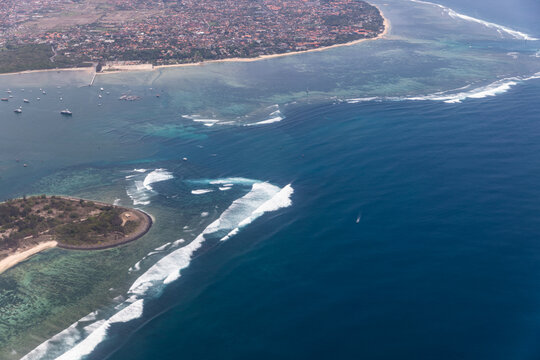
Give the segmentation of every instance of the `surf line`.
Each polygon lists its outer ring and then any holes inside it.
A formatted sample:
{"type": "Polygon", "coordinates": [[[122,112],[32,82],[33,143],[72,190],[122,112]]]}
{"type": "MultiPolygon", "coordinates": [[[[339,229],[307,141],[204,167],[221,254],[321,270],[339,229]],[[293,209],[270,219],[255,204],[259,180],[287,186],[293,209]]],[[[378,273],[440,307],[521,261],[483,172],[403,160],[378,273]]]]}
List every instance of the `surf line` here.
{"type": "Polygon", "coordinates": [[[536,41],[540,39],[535,38],[525,33],[509,28],[508,27],[490,22],[476,18],[457,12],[454,10],[445,6],[436,3],[420,0],[409,0],[412,2],[428,5],[436,6],[440,8],[445,12],[452,18],[459,18],[463,20],[477,23],[489,28],[495,29],[506,33],[519,40],[536,41]]]}
{"type": "Polygon", "coordinates": [[[21,360],[42,360],[46,359],[67,360],[80,360],[93,352],[96,347],[108,337],[110,327],[114,325],[128,322],[139,318],[143,315],[145,299],[152,297],[159,293],[158,289],[167,285],[181,276],[181,271],[189,266],[195,253],[207,239],[207,235],[217,235],[224,241],[237,234],[241,229],[266,213],[275,211],[292,205],[291,197],[294,191],[290,183],[282,188],[266,182],[241,178],[225,178],[227,179],[208,180],[203,182],[210,184],[226,183],[247,185],[251,188],[249,192],[236,200],[213,222],[204,229],[196,238],[186,245],[173,251],[162,258],[152,266],[134,282],[126,294],[128,298],[114,308],[118,311],[111,316],[106,315],[104,318],[97,320],[98,310],[81,319],[43,343],[24,356],[21,360]]]}

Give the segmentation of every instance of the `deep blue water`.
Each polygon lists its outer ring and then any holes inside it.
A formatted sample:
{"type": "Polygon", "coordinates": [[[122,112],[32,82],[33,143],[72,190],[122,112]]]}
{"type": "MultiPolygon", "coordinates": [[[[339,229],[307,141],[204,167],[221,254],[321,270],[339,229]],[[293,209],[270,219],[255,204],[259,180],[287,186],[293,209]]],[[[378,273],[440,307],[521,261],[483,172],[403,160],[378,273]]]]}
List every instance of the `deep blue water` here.
{"type": "Polygon", "coordinates": [[[292,182],[295,189],[294,206],[246,229],[232,241],[194,261],[181,280],[167,289],[157,305],[166,311],[135,333],[111,359],[251,359],[255,358],[480,359],[537,359],[540,355],[540,284],[537,277],[540,272],[540,167],[539,80],[495,98],[468,101],[462,104],[398,102],[303,106],[288,111],[287,121],[261,132],[249,130],[215,134],[214,141],[227,160],[218,165],[233,172],[248,168],[251,176],[263,176],[269,167],[279,169],[274,182],[292,182]]]}

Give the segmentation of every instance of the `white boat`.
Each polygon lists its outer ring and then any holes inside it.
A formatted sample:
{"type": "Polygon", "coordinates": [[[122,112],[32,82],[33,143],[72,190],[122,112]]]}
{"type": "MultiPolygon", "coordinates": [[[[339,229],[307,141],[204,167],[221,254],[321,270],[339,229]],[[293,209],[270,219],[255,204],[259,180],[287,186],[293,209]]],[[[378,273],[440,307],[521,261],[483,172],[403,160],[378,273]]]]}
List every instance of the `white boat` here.
{"type": "Polygon", "coordinates": [[[66,110],[62,110],[60,113],[63,115],[70,116],[72,115],[72,112],[68,109],[64,109],[66,110]]]}
{"type": "Polygon", "coordinates": [[[18,114],[22,113],[22,109],[20,108],[18,108],[13,111],[18,114]]]}
{"type": "Polygon", "coordinates": [[[25,103],[29,103],[31,102],[27,99],[23,99],[23,102],[25,103]]]}

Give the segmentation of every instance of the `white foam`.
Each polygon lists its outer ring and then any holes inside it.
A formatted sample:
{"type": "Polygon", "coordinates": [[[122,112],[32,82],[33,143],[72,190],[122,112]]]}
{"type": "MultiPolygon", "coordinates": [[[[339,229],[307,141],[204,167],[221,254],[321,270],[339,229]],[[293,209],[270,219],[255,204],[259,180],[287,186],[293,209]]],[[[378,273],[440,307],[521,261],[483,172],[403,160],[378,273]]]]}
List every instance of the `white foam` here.
{"type": "Polygon", "coordinates": [[[224,187],[219,187],[219,190],[222,191],[226,191],[231,189],[233,187],[227,186],[222,186],[224,187]]]}
{"type": "Polygon", "coordinates": [[[147,189],[150,190],[154,190],[151,186],[151,184],[158,182],[160,182],[172,179],[173,177],[172,173],[171,173],[165,169],[156,169],[150,173],[146,176],[143,182],[143,186],[147,189]]]}
{"type": "Polygon", "coordinates": [[[147,205],[151,203],[149,199],[151,195],[149,191],[144,187],[142,180],[135,180],[132,185],[127,187],[126,190],[127,195],[132,199],[134,205],[147,205]]]}
{"type": "Polygon", "coordinates": [[[185,240],[183,239],[179,239],[175,241],[172,244],[172,246],[177,246],[185,242],[185,240]]]}
{"type": "Polygon", "coordinates": [[[214,191],[211,189],[198,189],[196,190],[192,190],[191,193],[195,195],[199,195],[212,192],[214,191]]]}
{"type": "Polygon", "coordinates": [[[367,102],[372,101],[379,100],[382,98],[376,97],[367,97],[363,98],[354,98],[345,100],[347,101],[347,102],[352,104],[362,102],[367,102]]]}
{"type": "Polygon", "coordinates": [[[128,269],[128,273],[133,273],[131,272],[139,271],[140,269],[141,262],[147,257],[145,257],[139,261],[131,267],[128,269]]]}
{"type": "Polygon", "coordinates": [[[514,59],[518,59],[519,53],[515,52],[509,52],[506,54],[514,59]]]}
{"type": "Polygon", "coordinates": [[[101,343],[107,335],[107,332],[110,326],[116,323],[124,323],[139,318],[143,312],[143,300],[141,299],[130,304],[115,314],[106,321],[101,322],[101,325],[94,330],[82,341],[60,356],[55,359],[58,360],[78,360],[91,353],[99,343],[101,343]]]}
{"type": "MultiPolygon", "coordinates": [[[[514,77],[497,80],[490,84],[476,88],[471,89],[470,85],[455,90],[440,92],[428,95],[415,96],[409,97],[398,97],[376,98],[377,100],[400,101],[408,100],[413,101],[442,101],[448,103],[460,103],[467,99],[479,99],[489,97],[491,97],[505,93],[515,86],[522,82],[540,78],[540,72],[531,76],[525,77],[514,77]]],[[[346,102],[353,104],[359,102],[358,99],[347,99],[346,102]]]]}
{"type": "Polygon", "coordinates": [[[289,198],[287,202],[286,196],[292,194],[292,187],[288,184],[285,191],[269,183],[254,183],[251,190],[244,196],[236,200],[221,214],[219,218],[206,227],[194,240],[185,246],[172,252],[160,260],[135,281],[129,290],[130,295],[143,296],[152,288],[156,286],[167,284],[177,279],[180,275],[180,271],[185,268],[190,264],[193,254],[202,244],[205,240],[206,235],[223,232],[225,234],[231,231],[246,225],[267,211],[274,211],[284,206],[289,206],[291,203],[289,198]]]}
{"type": "Polygon", "coordinates": [[[207,217],[209,214],[209,212],[202,212],[201,215],[201,217],[207,217]]]}
{"type": "Polygon", "coordinates": [[[171,243],[172,242],[169,242],[161,246],[154,249],[156,251],[162,251],[166,249],[171,243]]]}
{"type": "Polygon", "coordinates": [[[284,118],[281,113],[280,110],[276,110],[270,114],[268,119],[261,121],[249,124],[246,124],[246,126],[251,126],[264,125],[279,122],[283,120],[284,118]]]}
{"type": "Polygon", "coordinates": [[[202,116],[198,115],[182,115],[182,117],[186,118],[195,122],[201,123],[206,126],[210,127],[221,121],[219,119],[207,118],[203,118],[202,116]]]}
{"type": "MultiPolygon", "coordinates": [[[[290,184],[279,190],[274,196],[265,202],[261,205],[247,217],[240,222],[237,227],[228,233],[225,237],[221,238],[221,241],[227,240],[234,235],[236,235],[241,228],[246,226],[265,213],[275,211],[281,208],[289,207],[292,203],[291,197],[294,191],[290,184]]],[[[261,184],[253,184],[254,189],[258,185],[266,185],[267,183],[261,184]]]]}
{"type": "Polygon", "coordinates": [[[134,172],[143,173],[144,173],[149,170],[147,169],[133,169],[134,172]]]}
{"type": "Polygon", "coordinates": [[[143,169],[136,169],[133,171],[140,170],[136,172],[143,174],[133,174],[125,177],[128,180],[134,181],[126,188],[126,193],[132,200],[134,205],[146,205],[150,204],[150,199],[155,193],[152,184],[172,179],[174,176],[168,170],[159,168],[161,169],[156,169],[149,173],[144,175],[143,169]]]}
{"type": "MultiPolygon", "coordinates": [[[[149,290],[157,289],[177,279],[180,275],[181,270],[189,266],[194,252],[201,247],[207,235],[215,234],[219,237],[221,233],[228,234],[220,239],[225,240],[238,233],[240,229],[267,212],[274,211],[292,204],[290,197],[294,191],[290,184],[281,189],[269,183],[255,182],[248,193],[235,201],[221,214],[219,218],[209,225],[190,243],[173,251],[161,259],[137,279],[130,288],[128,292],[129,298],[116,307],[119,311],[107,319],[100,319],[81,328],[80,322],[96,320],[98,312],[91,313],[66,329],[40,345],[22,358],[24,360],[38,360],[44,357],[57,356],[56,360],[80,360],[92,352],[107,336],[109,328],[114,324],[129,322],[142,316],[144,307],[144,297],[149,295],[149,290]]],[[[172,242],[172,246],[176,246],[185,242],[182,238],[172,242]]],[[[161,251],[170,243],[155,249],[161,251]]],[[[140,261],[133,267],[139,269],[140,261]]],[[[230,177],[227,182],[231,182],[230,177]]]]}
{"type": "Polygon", "coordinates": [[[419,0],[409,0],[413,2],[435,6],[440,8],[451,17],[455,19],[461,19],[466,21],[473,22],[480,24],[488,28],[496,29],[500,35],[503,32],[511,36],[516,39],[534,41],[539,39],[533,37],[527,34],[507,27],[483,20],[459,13],[448,7],[438,4],[430,2],[419,0]]]}
{"type": "Polygon", "coordinates": [[[455,93],[447,92],[443,92],[430,95],[404,98],[403,100],[422,100],[443,101],[447,103],[459,103],[467,99],[479,99],[494,96],[505,93],[521,82],[540,78],[540,72],[530,77],[515,77],[498,80],[490,84],[469,90],[455,93]]]}
{"type": "Polygon", "coordinates": [[[192,181],[192,182],[197,183],[207,183],[213,185],[217,185],[232,186],[236,184],[237,185],[252,185],[255,183],[259,182],[259,181],[247,178],[239,177],[229,177],[227,178],[223,178],[212,180],[205,179],[192,181]]]}
{"type": "Polygon", "coordinates": [[[214,125],[219,122],[219,120],[211,119],[193,119],[194,122],[198,122],[203,123],[203,125],[210,127],[214,125]]]}

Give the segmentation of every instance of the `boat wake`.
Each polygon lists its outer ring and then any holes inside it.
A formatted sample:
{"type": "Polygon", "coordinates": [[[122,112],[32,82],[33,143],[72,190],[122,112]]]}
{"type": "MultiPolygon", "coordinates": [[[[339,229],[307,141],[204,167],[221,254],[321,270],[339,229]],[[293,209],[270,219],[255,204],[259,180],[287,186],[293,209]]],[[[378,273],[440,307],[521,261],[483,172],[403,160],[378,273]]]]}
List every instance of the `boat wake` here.
{"type": "MultiPolygon", "coordinates": [[[[177,247],[184,243],[183,239],[168,243],[157,248],[132,267],[129,272],[140,270],[140,263],[149,256],[161,252],[169,252],[134,281],[125,298],[121,298],[116,306],[114,314],[107,314],[105,310],[98,310],[84,317],[69,327],[43,343],[22,358],[22,360],[43,360],[47,359],[68,360],[79,360],[90,354],[102,342],[107,338],[109,330],[113,325],[124,323],[140,318],[143,314],[145,300],[159,296],[164,287],[180,277],[181,271],[189,266],[195,253],[203,244],[208,239],[228,240],[242,229],[264,214],[288,207],[292,205],[291,197],[294,190],[290,184],[282,188],[266,182],[242,178],[227,178],[223,179],[208,179],[195,181],[194,183],[210,185],[232,185],[248,187],[249,191],[243,196],[237,199],[213,222],[204,229],[193,241],[182,247],[177,247]]],[[[142,187],[148,190],[144,181],[152,174],[151,180],[162,181],[172,178],[172,175],[163,169],[156,169],[144,178],[134,181],[142,181],[142,187]]],[[[148,187],[151,182],[145,183],[148,187]]]]}
{"type": "Polygon", "coordinates": [[[471,84],[458,89],[426,95],[407,97],[380,97],[358,98],[352,98],[344,101],[351,104],[372,101],[441,101],[447,103],[460,103],[468,99],[478,99],[496,96],[505,93],[515,86],[526,81],[537,79],[540,79],[540,72],[539,72],[531,76],[523,77],[512,77],[498,80],[490,84],[476,88],[472,88],[471,84]]]}
{"type": "Polygon", "coordinates": [[[418,0],[409,0],[416,3],[429,5],[436,6],[442,9],[450,17],[455,19],[459,19],[480,24],[488,28],[494,29],[500,34],[505,33],[515,39],[522,40],[535,41],[540,40],[527,34],[501,25],[486,21],[466,15],[459,13],[452,9],[442,5],[435,3],[426,1],[418,0]]]}

